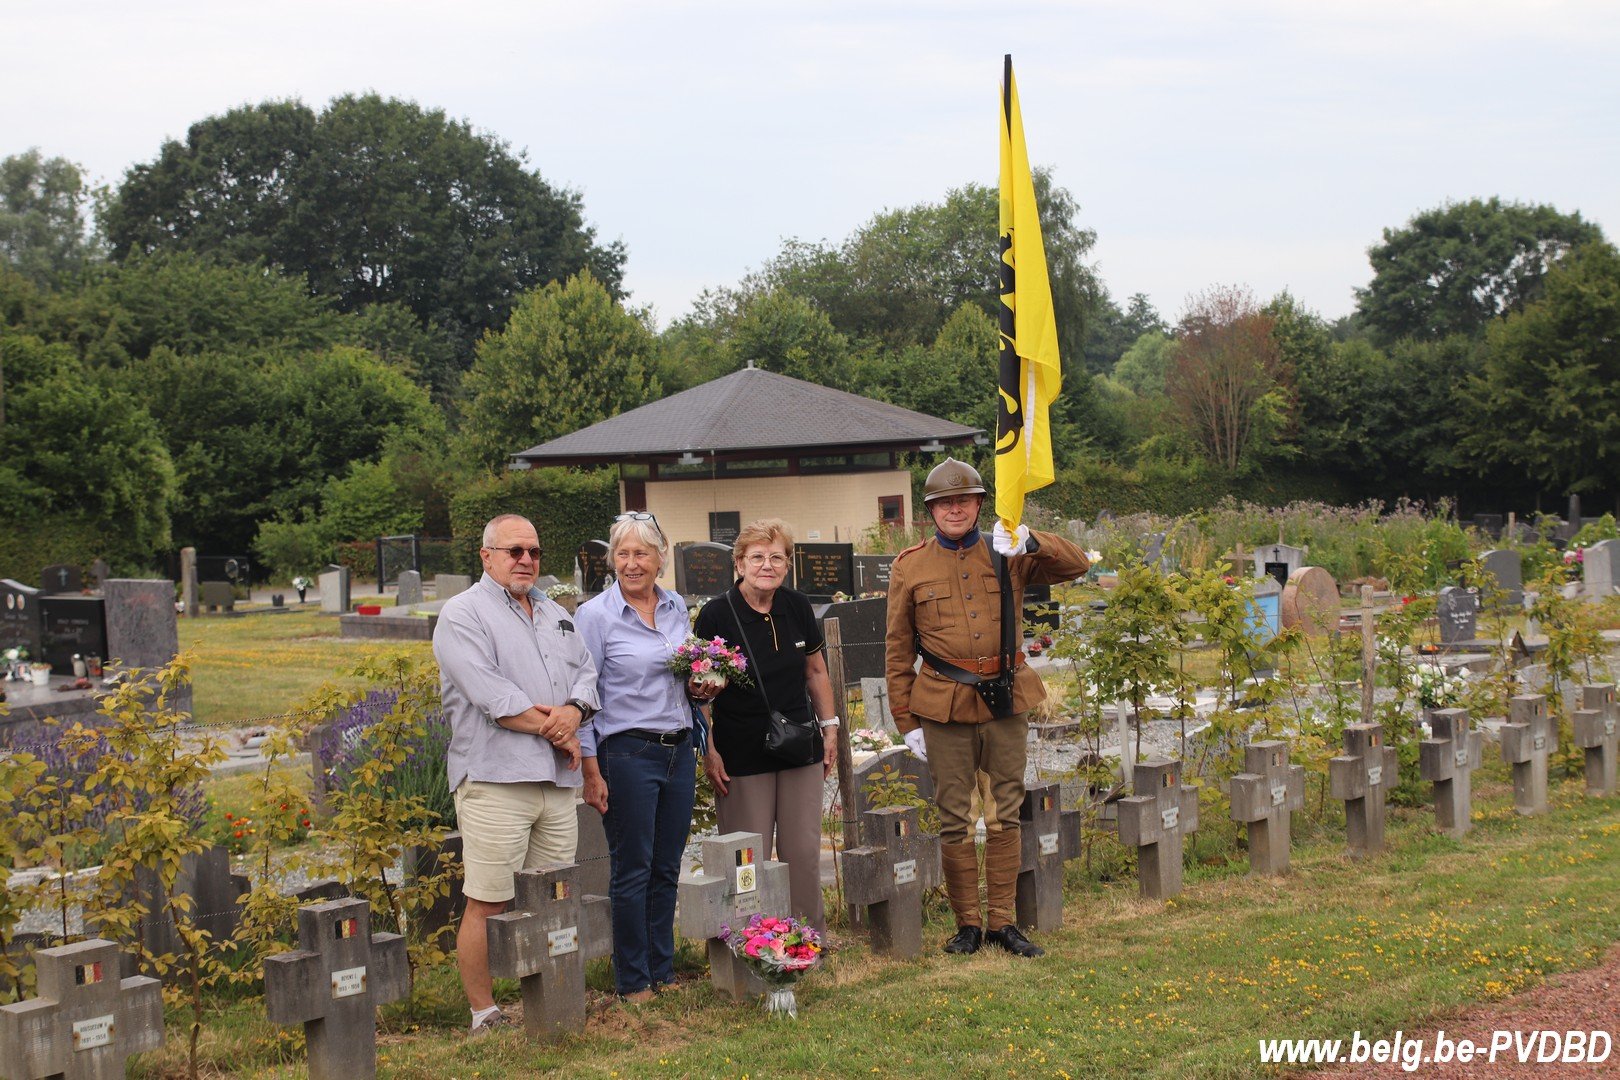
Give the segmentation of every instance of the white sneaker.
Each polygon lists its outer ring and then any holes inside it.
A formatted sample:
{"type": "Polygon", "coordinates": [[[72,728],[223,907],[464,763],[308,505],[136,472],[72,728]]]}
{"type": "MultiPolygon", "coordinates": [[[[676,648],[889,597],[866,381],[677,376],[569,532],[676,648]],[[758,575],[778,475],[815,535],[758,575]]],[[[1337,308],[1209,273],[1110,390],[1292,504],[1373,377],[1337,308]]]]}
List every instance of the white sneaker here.
{"type": "Polygon", "coordinates": [[[515,1025],[513,1020],[497,1008],[496,1010],[474,1021],[469,1029],[468,1038],[479,1038],[495,1030],[509,1028],[515,1025]]]}

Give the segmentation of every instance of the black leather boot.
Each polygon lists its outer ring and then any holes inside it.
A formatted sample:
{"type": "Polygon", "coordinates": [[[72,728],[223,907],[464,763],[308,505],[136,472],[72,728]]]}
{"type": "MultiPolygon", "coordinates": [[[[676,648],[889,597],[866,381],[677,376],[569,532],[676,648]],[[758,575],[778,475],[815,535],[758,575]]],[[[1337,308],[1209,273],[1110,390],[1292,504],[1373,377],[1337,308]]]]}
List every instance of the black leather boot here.
{"type": "Polygon", "coordinates": [[[991,931],[984,935],[985,944],[997,946],[1018,957],[1031,958],[1043,956],[1045,951],[1029,941],[1015,924],[1011,924],[991,931]]]}
{"type": "Polygon", "coordinates": [[[949,954],[957,954],[966,955],[975,953],[979,950],[983,937],[980,926],[960,926],[956,933],[943,947],[943,951],[949,954]]]}

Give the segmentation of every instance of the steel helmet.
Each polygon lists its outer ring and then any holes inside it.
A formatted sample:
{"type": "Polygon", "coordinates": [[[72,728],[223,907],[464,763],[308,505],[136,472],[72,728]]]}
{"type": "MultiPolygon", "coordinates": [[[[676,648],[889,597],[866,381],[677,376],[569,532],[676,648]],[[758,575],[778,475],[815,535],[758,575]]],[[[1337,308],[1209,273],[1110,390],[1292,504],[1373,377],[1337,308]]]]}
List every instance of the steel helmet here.
{"type": "Polygon", "coordinates": [[[987,494],[980,475],[971,465],[949,458],[929,472],[924,488],[924,505],[935,499],[960,494],[987,494]]]}

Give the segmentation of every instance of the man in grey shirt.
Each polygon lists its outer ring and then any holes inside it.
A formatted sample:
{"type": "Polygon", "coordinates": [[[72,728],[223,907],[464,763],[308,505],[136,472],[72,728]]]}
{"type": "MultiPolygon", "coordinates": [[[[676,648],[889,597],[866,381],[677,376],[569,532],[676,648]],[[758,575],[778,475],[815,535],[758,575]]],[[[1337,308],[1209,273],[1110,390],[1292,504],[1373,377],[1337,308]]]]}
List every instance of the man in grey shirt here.
{"type": "Polygon", "coordinates": [[[501,515],[486,524],[480,555],[485,572],[475,586],[444,603],[434,634],[433,647],[440,671],[443,708],[453,730],[448,753],[448,784],[454,794],[463,847],[465,908],[457,939],[458,967],[472,1013],[471,1035],[481,1035],[506,1021],[493,999],[488,963],[486,919],[507,909],[514,895],[515,871],[574,859],[577,840],[576,793],[581,785],[578,729],[598,707],[595,664],[565,610],[535,587],[540,552],[534,524],[519,515],[501,515]]]}

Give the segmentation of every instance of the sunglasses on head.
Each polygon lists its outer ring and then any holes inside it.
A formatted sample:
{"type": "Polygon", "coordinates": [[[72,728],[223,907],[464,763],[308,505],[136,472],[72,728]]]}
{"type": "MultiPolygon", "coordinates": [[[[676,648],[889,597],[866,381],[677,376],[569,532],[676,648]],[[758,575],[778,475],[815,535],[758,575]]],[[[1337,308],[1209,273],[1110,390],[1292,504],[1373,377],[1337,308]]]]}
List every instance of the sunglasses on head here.
{"type": "Polygon", "coordinates": [[[537,547],[527,547],[518,545],[508,547],[490,548],[489,550],[505,552],[514,562],[520,561],[526,555],[533,561],[537,563],[541,555],[541,549],[537,547]]]}
{"type": "Polygon", "coordinates": [[[651,513],[646,511],[631,511],[616,516],[615,523],[627,521],[649,521],[661,537],[662,531],[655,516],[651,513]]]}

